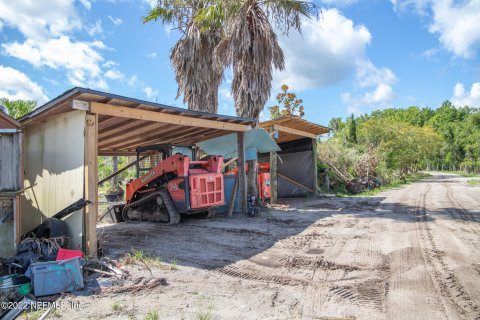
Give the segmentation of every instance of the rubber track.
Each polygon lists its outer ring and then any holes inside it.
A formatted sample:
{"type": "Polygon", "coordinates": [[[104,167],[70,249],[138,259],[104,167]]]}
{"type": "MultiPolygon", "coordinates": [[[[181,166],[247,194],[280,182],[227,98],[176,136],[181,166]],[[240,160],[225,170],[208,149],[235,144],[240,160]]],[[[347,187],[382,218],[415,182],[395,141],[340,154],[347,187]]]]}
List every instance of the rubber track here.
{"type": "Polygon", "coordinates": [[[130,221],[134,221],[137,219],[132,219],[128,218],[128,209],[140,207],[145,204],[150,202],[158,197],[162,198],[165,206],[169,215],[170,220],[169,221],[170,224],[178,224],[180,221],[180,215],[176,211],[172,201],[168,193],[164,189],[154,193],[144,198],[134,202],[128,205],[126,205],[122,211],[122,217],[126,222],[130,221]]]}

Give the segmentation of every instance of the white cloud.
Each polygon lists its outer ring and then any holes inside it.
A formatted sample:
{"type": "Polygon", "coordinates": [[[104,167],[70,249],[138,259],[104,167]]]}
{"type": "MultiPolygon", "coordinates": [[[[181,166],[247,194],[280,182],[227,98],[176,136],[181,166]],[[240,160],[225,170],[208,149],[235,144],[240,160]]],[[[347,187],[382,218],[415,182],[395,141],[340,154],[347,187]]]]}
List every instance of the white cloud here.
{"type": "Polygon", "coordinates": [[[90,10],[92,5],[90,1],[88,0],[79,0],[82,5],[88,10],[90,10]]]}
{"type": "Polygon", "coordinates": [[[357,66],[356,75],[357,81],[360,87],[366,87],[373,86],[381,84],[391,84],[395,82],[396,78],[395,74],[388,68],[379,68],[373,65],[372,61],[366,60],[360,60],[357,62],[357,66]]]}
{"type": "Polygon", "coordinates": [[[379,68],[373,65],[372,61],[366,60],[361,60],[357,63],[356,80],[356,84],[362,91],[354,97],[351,93],[341,93],[341,101],[347,106],[348,113],[361,114],[364,108],[386,108],[395,97],[392,84],[396,82],[397,78],[393,72],[387,68],[379,68]]]}
{"type": "Polygon", "coordinates": [[[125,78],[124,74],[119,71],[115,69],[110,69],[112,70],[108,70],[105,74],[105,77],[114,80],[121,80],[125,78]]]}
{"type": "Polygon", "coordinates": [[[81,28],[82,24],[77,14],[73,0],[44,0],[40,1],[20,0],[0,0],[0,21],[9,26],[16,28],[28,38],[43,39],[59,36],[67,32],[81,28]]]}
{"type": "Polygon", "coordinates": [[[123,22],[121,18],[115,18],[109,15],[108,17],[115,26],[117,26],[121,24],[123,23],[121,22],[123,22]]]}
{"type": "Polygon", "coordinates": [[[452,51],[455,55],[467,58],[473,57],[480,44],[480,1],[476,0],[465,1],[462,3],[455,3],[451,0],[435,1],[433,5],[434,18],[433,16],[434,21],[430,27],[430,32],[439,34],[440,41],[448,50],[452,51]]]}
{"type": "Polygon", "coordinates": [[[156,58],[157,57],[157,53],[155,52],[151,52],[153,53],[149,53],[145,56],[148,58],[156,58]]]}
{"type": "Polygon", "coordinates": [[[57,39],[52,39],[45,41],[39,41],[32,39],[28,39],[22,43],[17,42],[4,44],[1,46],[6,54],[28,62],[37,67],[41,67],[46,66],[56,70],[66,70],[68,79],[71,84],[79,86],[100,86],[101,90],[107,88],[105,81],[101,81],[101,69],[100,64],[104,60],[98,50],[107,48],[101,41],[85,42],[72,42],[69,36],[62,36],[57,39]]]}
{"type": "Polygon", "coordinates": [[[16,99],[37,100],[38,103],[41,104],[49,100],[43,91],[43,89],[36,83],[30,80],[27,75],[13,68],[0,65],[0,98],[6,98],[16,100],[16,99]]]}
{"type": "Polygon", "coordinates": [[[356,61],[364,57],[366,46],[371,42],[371,35],[367,28],[362,25],[354,25],[353,21],[344,17],[337,9],[324,9],[322,13],[322,19],[303,19],[302,24],[302,35],[292,32],[288,37],[280,34],[279,41],[284,50],[286,67],[284,72],[275,72],[274,81],[274,86],[279,87],[282,83],[286,83],[294,90],[301,90],[317,88],[334,84],[348,76],[356,68],[356,61]]]}
{"type": "Polygon", "coordinates": [[[453,104],[459,107],[467,106],[474,107],[480,107],[480,82],[476,82],[472,84],[469,92],[466,92],[463,83],[457,83],[454,88],[454,93],[451,99],[453,104]]]}
{"type": "MultiPolygon", "coordinates": [[[[123,74],[115,68],[116,64],[112,61],[104,61],[102,50],[108,49],[103,42],[96,40],[77,40],[73,33],[80,30],[91,37],[104,34],[101,20],[89,23],[82,21],[77,12],[84,7],[88,10],[92,8],[92,0],[46,0],[42,1],[20,0],[13,1],[7,0],[0,0],[0,23],[7,27],[17,29],[26,39],[1,44],[2,53],[28,62],[38,68],[50,68],[66,74],[64,78],[69,83],[76,86],[86,86],[101,89],[108,89],[107,79],[114,80],[123,80],[123,74]]],[[[109,17],[115,25],[122,23],[122,19],[109,17]]]]}
{"type": "Polygon", "coordinates": [[[429,26],[429,32],[437,34],[442,45],[456,56],[466,58],[473,58],[480,47],[480,29],[479,25],[480,17],[480,0],[466,0],[462,1],[446,0],[391,0],[396,11],[404,11],[411,10],[417,14],[424,16],[428,16],[431,20],[429,26]]]}
{"type": "Polygon", "coordinates": [[[359,115],[366,110],[363,108],[384,108],[388,106],[391,101],[396,97],[391,86],[386,84],[379,84],[374,90],[370,92],[366,92],[359,96],[355,97],[350,93],[342,93],[341,98],[342,102],[347,106],[347,113],[353,113],[359,115]]]}
{"type": "Polygon", "coordinates": [[[142,90],[150,100],[151,99],[158,97],[158,90],[155,90],[149,86],[144,86],[142,89],[142,90]]]}
{"type": "Polygon", "coordinates": [[[103,34],[103,29],[102,24],[100,20],[97,20],[94,25],[90,25],[86,27],[86,31],[90,36],[101,35],[103,34]]]}
{"type": "Polygon", "coordinates": [[[429,6],[430,0],[390,0],[394,7],[394,10],[398,12],[404,12],[409,10],[413,10],[416,13],[420,15],[426,15],[429,6]]]}
{"type": "Polygon", "coordinates": [[[146,4],[151,8],[153,8],[157,6],[158,0],[142,0],[142,2],[146,4]]]}
{"type": "Polygon", "coordinates": [[[154,89],[150,86],[145,84],[145,82],[139,79],[137,75],[133,75],[127,80],[127,84],[132,87],[141,89],[149,99],[153,99],[153,98],[157,99],[159,94],[158,90],[154,89]]]}

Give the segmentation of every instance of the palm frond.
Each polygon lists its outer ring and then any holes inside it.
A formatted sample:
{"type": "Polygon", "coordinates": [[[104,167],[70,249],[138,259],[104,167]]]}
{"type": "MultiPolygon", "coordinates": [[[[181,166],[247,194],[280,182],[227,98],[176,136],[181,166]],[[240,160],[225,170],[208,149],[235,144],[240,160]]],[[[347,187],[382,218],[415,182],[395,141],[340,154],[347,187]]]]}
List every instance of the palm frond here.
{"type": "Polygon", "coordinates": [[[171,10],[159,7],[154,7],[156,8],[151,9],[146,16],[142,18],[143,23],[147,23],[151,21],[156,21],[160,20],[163,23],[172,23],[174,17],[174,13],[173,10],[171,10]]]}

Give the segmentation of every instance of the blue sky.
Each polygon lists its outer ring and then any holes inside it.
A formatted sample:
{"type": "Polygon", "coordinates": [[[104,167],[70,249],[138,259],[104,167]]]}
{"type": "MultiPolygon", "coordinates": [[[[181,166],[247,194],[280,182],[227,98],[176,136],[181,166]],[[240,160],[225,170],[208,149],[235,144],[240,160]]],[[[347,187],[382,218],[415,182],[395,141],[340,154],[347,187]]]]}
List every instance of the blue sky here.
{"type": "MultiPolygon", "coordinates": [[[[480,107],[480,0],[362,0],[325,0],[316,2],[322,8],[319,19],[304,20],[302,36],[293,32],[286,36],[279,33],[279,40],[285,53],[286,70],[274,74],[272,97],[266,106],[275,104],[273,98],[284,82],[305,101],[306,119],[326,125],[332,117],[344,117],[352,113],[359,114],[388,107],[402,108],[414,105],[436,108],[446,99],[450,99],[458,106],[468,105],[480,107]]],[[[169,59],[169,51],[180,35],[170,27],[156,23],[142,25],[141,19],[156,1],[152,0],[135,1],[131,0],[47,0],[39,1],[17,0],[0,0],[0,97],[34,99],[42,103],[75,86],[81,86],[137,98],[183,107],[182,98],[175,99],[177,89],[169,59]]],[[[233,115],[234,109],[229,87],[231,75],[227,70],[220,92],[219,113],[233,115]]],[[[269,116],[267,110],[261,117],[265,119],[269,116]]]]}

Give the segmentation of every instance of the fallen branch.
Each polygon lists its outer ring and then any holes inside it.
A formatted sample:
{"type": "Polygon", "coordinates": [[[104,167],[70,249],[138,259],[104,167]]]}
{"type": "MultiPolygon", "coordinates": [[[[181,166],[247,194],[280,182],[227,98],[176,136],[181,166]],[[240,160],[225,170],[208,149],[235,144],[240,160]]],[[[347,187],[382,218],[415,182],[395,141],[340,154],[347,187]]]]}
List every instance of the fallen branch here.
{"type": "Polygon", "coordinates": [[[135,293],[146,289],[150,290],[160,286],[167,286],[168,284],[166,278],[157,278],[152,281],[141,285],[135,285],[126,287],[114,288],[105,289],[104,292],[109,293],[126,293],[124,292],[135,293]]]}
{"type": "Polygon", "coordinates": [[[84,269],[92,272],[99,273],[110,276],[119,276],[116,274],[111,272],[107,272],[102,270],[89,267],[84,267],[84,269]]]}

